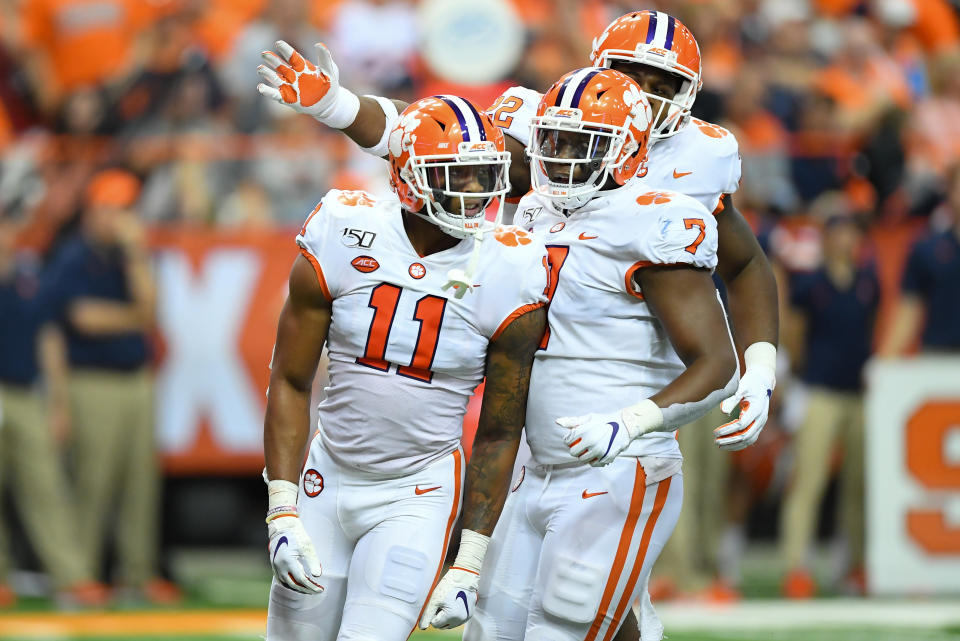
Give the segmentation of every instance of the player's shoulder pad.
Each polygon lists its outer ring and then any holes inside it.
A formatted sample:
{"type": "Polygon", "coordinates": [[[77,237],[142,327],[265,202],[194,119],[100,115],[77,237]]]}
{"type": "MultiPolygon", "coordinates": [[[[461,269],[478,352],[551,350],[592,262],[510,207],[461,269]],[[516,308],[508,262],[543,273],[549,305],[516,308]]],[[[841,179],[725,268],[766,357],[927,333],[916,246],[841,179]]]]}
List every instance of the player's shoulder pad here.
{"type": "Polygon", "coordinates": [[[300,246],[312,251],[320,247],[328,230],[338,229],[345,223],[361,224],[367,222],[371,216],[382,216],[386,210],[376,197],[364,191],[355,191],[331,189],[321,200],[307,217],[297,237],[297,241],[300,246]]]}
{"type": "Polygon", "coordinates": [[[515,265],[521,265],[529,261],[533,258],[542,256],[544,252],[544,244],[540,238],[518,226],[512,225],[501,225],[488,234],[484,242],[489,243],[491,248],[490,253],[495,255],[492,259],[515,265]]]}
{"type": "Polygon", "coordinates": [[[694,117],[685,129],[684,133],[691,138],[691,143],[686,144],[694,144],[698,154],[705,153],[720,158],[731,157],[737,157],[739,153],[739,144],[734,134],[724,127],[695,118],[694,117]]]}
{"type": "Polygon", "coordinates": [[[649,223],[645,233],[638,238],[641,259],[653,264],[689,264],[696,267],[714,269],[717,262],[718,233],[715,217],[696,199],[682,193],[666,190],[643,192],[634,200],[649,223]]]}

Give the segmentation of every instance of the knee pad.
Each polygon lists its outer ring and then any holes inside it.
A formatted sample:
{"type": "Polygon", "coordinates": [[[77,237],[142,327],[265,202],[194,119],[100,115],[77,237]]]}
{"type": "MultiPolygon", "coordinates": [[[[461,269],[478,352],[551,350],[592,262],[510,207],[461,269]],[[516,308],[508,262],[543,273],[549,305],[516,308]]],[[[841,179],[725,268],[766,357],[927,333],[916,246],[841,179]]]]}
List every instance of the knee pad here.
{"type": "Polygon", "coordinates": [[[593,565],[571,557],[560,556],[556,560],[544,584],[542,602],[544,611],[555,617],[577,623],[589,623],[595,618],[608,573],[610,568],[593,565]]]}
{"type": "Polygon", "coordinates": [[[379,592],[385,596],[391,597],[412,604],[417,602],[421,598],[425,587],[428,591],[433,578],[427,576],[427,557],[422,551],[400,546],[393,546],[387,551],[379,583],[379,592]]]}

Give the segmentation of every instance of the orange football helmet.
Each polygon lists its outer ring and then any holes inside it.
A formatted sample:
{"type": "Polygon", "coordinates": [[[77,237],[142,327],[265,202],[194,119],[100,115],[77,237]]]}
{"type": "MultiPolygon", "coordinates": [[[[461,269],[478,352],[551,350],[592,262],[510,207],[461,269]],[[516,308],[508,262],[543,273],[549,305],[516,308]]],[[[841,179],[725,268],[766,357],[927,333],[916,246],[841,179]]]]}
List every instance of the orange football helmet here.
{"type": "Polygon", "coordinates": [[[388,140],[389,169],[391,185],[405,209],[429,219],[451,235],[460,238],[481,234],[495,228],[501,220],[504,198],[510,189],[508,176],[510,156],[505,150],[503,134],[487,115],[463,98],[451,95],[440,95],[421,99],[409,105],[402,113],[388,140]],[[487,221],[484,212],[494,199],[499,199],[495,220],[487,221]]]}
{"type": "Polygon", "coordinates": [[[531,182],[534,190],[555,201],[561,210],[577,209],[590,200],[610,177],[620,186],[634,176],[641,164],[646,158],[652,118],[650,105],[637,84],[627,76],[614,70],[594,67],[576,70],[565,75],[544,94],[534,118],[527,153],[531,160],[531,182]]]}
{"type": "Polygon", "coordinates": [[[653,118],[655,123],[651,134],[654,139],[669,137],[682,129],[690,121],[690,113],[697,94],[702,87],[700,50],[695,38],[688,28],[675,18],[663,12],[652,10],[644,10],[627,14],[616,19],[598,36],[594,39],[591,60],[593,65],[609,67],[613,61],[622,61],[655,67],[679,76],[683,79],[680,89],[672,99],[644,93],[652,102],[661,104],[653,118]]]}

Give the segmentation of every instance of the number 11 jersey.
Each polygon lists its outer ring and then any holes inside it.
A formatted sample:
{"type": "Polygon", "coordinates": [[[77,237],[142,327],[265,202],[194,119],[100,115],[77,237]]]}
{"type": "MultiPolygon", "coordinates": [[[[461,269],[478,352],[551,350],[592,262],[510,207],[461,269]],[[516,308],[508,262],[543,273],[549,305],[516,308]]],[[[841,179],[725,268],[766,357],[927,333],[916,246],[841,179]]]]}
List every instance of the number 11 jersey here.
{"type": "Polygon", "coordinates": [[[485,236],[473,281],[476,288],[458,300],[451,289],[444,290],[449,269],[466,267],[475,242],[468,238],[448,250],[421,257],[412,247],[405,231],[400,203],[394,197],[378,200],[365,193],[331,190],[312,213],[297,238],[302,254],[311,262],[333,311],[327,340],[330,381],[318,412],[323,446],[337,463],[384,477],[411,474],[458,448],[467,402],[484,374],[487,347],[515,317],[545,302],[546,274],[543,243],[521,229],[507,226],[485,236]]]}

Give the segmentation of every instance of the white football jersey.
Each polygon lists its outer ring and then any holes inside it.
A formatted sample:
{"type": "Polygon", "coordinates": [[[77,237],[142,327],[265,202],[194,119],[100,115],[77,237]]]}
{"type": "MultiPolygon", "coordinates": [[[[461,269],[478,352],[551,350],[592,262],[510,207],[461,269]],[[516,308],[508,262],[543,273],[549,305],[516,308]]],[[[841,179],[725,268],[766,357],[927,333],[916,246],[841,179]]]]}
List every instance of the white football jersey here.
{"type": "MultiPolygon", "coordinates": [[[[633,279],[636,271],[652,264],[684,264],[713,271],[716,265],[717,237],[715,217],[696,200],[680,193],[654,190],[637,178],[620,188],[604,192],[568,217],[556,212],[549,201],[538,194],[529,194],[520,201],[517,220],[545,242],[551,271],[549,288],[549,332],[535,358],[527,407],[526,434],[534,459],[541,464],[571,463],[569,449],[562,441],[564,429],[554,422],[558,417],[615,411],[655,394],[685,370],[659,320],[652,313],[633,279]]],[[[656,432],[639,438],[625,451],[625,455],[681,458],[674,432],[656,432]]]]}
{"type": "Polygon", "coordinates": [[[449,269],[466,267],[475,243],[469,238],[450,249],[420,257],[410,243],[404,228],[400,202],[394,197],[378,200],[366,193],[332,190],[324,197],[297,237],[297,242],[316,270],[333,309],[327,342],[330,359],[326,399],[318,406],[322,445],[340,465],[390,477],[414,472],[458,448],[468,399],[483,378],[487,346],[520,313],[545,302],[546,273],[543,244],[521,228],[507,227],[485,236],[474,278],[476,289],[457,300],[452,289],[444,291],[449,269]]]}
{"type": "MultiPolygon", "coordinates": [[[[648,158],[637,174],[649,188],[675,191],[694,197],[711,212],[716,211],[724,194],[731,194],[737,191],[741,174],[741,162],[736,138],[727,129],[694,118],[690,123],[674,136],[654,142],[649,149],[648,158]]],[[[535,116],[542,94],[524,87],[515,86],[507,89],[487,111],[504,133],[527,145],[530,137],[530,123],[535,116]]],[[[513,206],[506,208],[504,220],[509,221],[514,210],[513,206]]],[[[515,220],[515,224],[524,224],[519,220],[515,220]]]]}

